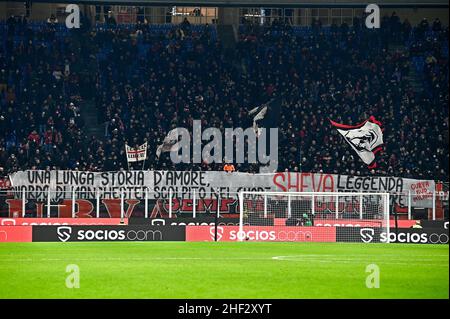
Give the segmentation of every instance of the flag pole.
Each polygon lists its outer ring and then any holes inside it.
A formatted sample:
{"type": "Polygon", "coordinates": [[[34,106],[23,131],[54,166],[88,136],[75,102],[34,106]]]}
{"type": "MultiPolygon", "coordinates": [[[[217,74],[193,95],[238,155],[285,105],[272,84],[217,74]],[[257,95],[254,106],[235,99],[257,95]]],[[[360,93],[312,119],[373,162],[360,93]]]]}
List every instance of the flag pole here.
{"type": "Polygon", "coordinates": [[[130,170],[130,166],[128,157],[128,153],[127,144],[125,143],[126,156],[127,162],[128,170],[130,170]]]}
{"type": "Polygon", "coordinates": [[[147,156],[147,142],[144,143],[145,147],[145,155],[143,161],[142,170],[144,170],[146,158],[147,156]]]}

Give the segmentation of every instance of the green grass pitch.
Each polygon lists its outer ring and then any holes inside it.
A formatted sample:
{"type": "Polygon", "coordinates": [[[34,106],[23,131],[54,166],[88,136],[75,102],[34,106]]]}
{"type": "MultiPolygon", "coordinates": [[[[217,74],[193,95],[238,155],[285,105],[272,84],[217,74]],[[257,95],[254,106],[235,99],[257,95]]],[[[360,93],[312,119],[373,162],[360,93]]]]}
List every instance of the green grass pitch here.
{"type": "Polygon", "coordinates": [[[227,243],[158,242],[97,243],[0,243],[0,298],[307,298],[449,298],[449,245],[309,243],[259,243],[255,242],[227,243]],[[78,265],[80,272],[80,288],[66,288],[66,267],[69,263],[78,265]],[[380,288],[366,288],[366,266],[374,263],[380,268],[380,288]]]}

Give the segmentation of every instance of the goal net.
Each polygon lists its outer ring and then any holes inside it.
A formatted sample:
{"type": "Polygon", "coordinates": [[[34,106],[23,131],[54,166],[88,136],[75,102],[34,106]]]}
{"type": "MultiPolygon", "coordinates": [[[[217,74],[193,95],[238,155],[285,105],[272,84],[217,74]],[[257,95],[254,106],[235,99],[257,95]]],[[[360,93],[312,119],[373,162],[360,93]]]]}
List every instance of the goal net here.
{"type": "Polygon", "coordinates": [[[244,191],[239,193],[239,208],[240,216],[238,240],[273,241],[334,242],[360,242],[364,243],[379,242],[388,242],[389,234],[389,193],[352,193],[334,192],[326,193],[286,192],[254,192],[244,191]]]}

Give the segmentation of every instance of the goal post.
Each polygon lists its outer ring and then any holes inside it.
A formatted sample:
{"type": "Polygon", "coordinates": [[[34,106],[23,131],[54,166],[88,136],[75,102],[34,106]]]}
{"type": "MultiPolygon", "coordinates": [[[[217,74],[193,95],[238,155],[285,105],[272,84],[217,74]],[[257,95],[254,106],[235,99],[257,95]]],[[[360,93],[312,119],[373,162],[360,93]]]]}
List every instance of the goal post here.
{"type": "Polygon", "coordinates": [[[389,193],[349,192],[283,192],[241,191],[239,195],[239,233],[238,240],[286,241],[348,242],[389,242],[390,220],[390,202],[389,193]]]}

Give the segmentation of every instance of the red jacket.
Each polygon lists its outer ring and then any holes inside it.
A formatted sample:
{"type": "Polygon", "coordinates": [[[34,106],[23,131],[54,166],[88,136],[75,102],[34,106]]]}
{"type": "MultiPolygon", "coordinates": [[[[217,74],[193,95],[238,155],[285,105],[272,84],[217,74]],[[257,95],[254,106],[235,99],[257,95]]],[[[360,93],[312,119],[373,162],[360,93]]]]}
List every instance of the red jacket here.
{"type": "Polygon", "coordinates": [[[28,140],[31,142],[35,142],[33,143],[39,144],[40,140],[40,137],[38,133],[30,133],[28,137],[28,140]]]}

